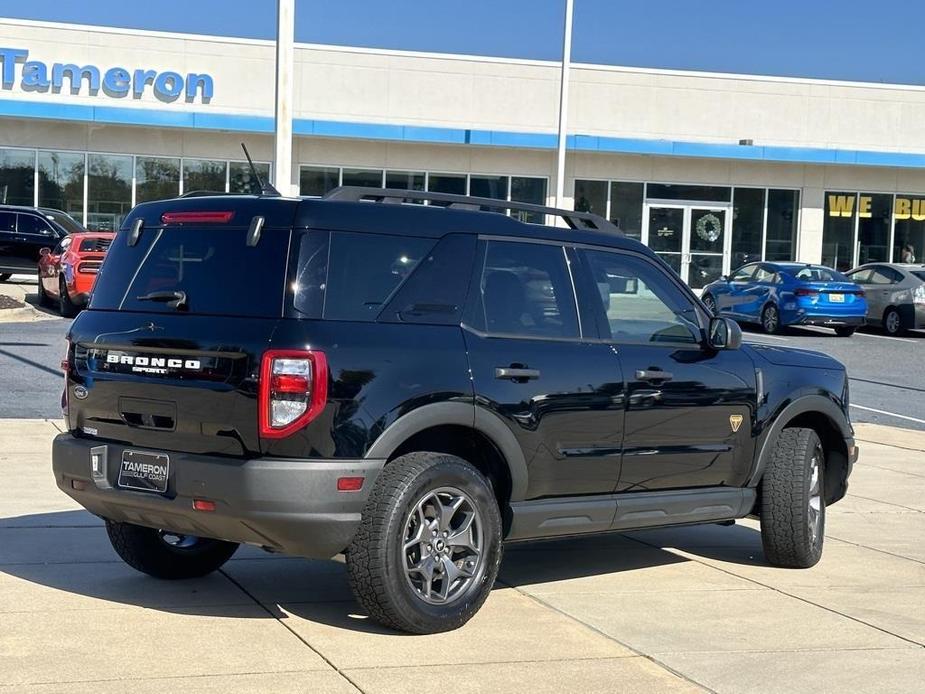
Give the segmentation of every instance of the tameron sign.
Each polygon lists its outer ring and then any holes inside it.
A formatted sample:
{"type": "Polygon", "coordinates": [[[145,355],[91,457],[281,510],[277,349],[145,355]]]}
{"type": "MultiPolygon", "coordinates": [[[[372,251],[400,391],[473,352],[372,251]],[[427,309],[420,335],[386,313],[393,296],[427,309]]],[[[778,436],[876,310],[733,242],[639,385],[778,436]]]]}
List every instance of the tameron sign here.
{"type": "Polygon", "coordinates": [[[0,47],[0,82],[3,90],[12,90],[16,85],[25,92],[59,93],[65,90],[73,95],[80,94],[83,90],[95,97],[101,90],[109,97],[122,98],[130,95],[139,99],[149,89],[159,100],[171,102],[183,97],[188,103],[198,99],[207,104],[212,97],[214,88],[211,75],[203,73],[188,73],[184,75],[174,71],[159,71],[148,69],[128,69],[119,66],[111,67],[103,71],[98,66],[90,64],[81,66],[71,63],[48,63],[29,59],[29,49],[0,47]]]}

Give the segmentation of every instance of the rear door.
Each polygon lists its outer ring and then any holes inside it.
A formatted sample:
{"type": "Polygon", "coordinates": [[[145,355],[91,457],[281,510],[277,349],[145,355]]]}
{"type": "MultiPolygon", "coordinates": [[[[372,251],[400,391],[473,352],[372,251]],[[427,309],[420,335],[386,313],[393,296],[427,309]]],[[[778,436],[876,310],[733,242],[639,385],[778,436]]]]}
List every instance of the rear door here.
{"type": "Polygon", "coordinates": [[[240,456],[258,451],[257,381],[260,361],[282,313],[290,229],[266,227],[255,245],[247,244],[247,227],[218,224],[174,224],[145,227],[134,244],[131,231],[123,230],[113,242],[98,278],[89,309],[73,322],[70,337],[73,353],[68,402],[68,427],[94,436],[153,449],[240,456]]]}
{"type": "Polygon", "coordinates": [[[61,238],[60,234],[52,228],[48,221],[37,215],[28,213],[19,213],[17,223],[17,235],[23,264],[29,267],[30,271],[34,271],[42,248],[53,248],[61,238]]]}
{"type": "Polygon", "coordinates": [[[19,247],[19,240],[16,233],[16,213],[0,210],[0,269],[9,272],[25,269],[21,251],[19,247]]]}
{"type": "Polygon", "coordinates": [[[591,277],[591,286],[610,286],[608,291],[593,292],[601,335],[619,357],[625,380],[625,414],[623,459],[618,491],[632,492],[710,486],[743,486],[751,468],[753,449],[751,433],[756,402],[754,364],[743,350],[711,350],[702,346],[703,337],[697,309],[690,295],[679,287],[678,280],[646,257],[628,252],[584,249],[580,251],[584,267],[591,277]],[[624,283],[616,286],[610,278],[626,278],[624,283]]]}
{"type": "Polygon", "coordinates": [[[612,493],[618,479],[623,438],[623,379],[619,362],[608,345],[595,341],[597,328],[580,324],[571,275],[572,268],[562,244],[524,241],[509,239],[483,239],[464,327],[477,406],[501,418],[520,444],[529,470],[528,498],[612,493]]]}

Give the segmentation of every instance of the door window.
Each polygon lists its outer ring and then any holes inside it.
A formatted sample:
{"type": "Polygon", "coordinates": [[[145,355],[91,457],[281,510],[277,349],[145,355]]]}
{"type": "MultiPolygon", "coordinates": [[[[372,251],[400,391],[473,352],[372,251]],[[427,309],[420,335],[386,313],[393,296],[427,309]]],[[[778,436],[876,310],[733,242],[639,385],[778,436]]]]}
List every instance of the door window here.
{"type": "Polygon", "coordinates": [[[851,281],[861,284],[866,284],[870,283],[870,277],[873,270],[868,268],[850,273],[846,274],[851,281]]]}
{"type": "Polygon", "coordinates": [[[674,286],[669,277],[653,264],[637,257],[616,253],[597,251],[582,251],[587,263],[610,334],[603,336],[618,342],[635,343],[678,343],[691,344],[700,342],[700,330],[694,305],[674,286]]]}
{"type": "Polygon", "coordinates": [[[902,276],[888,268],[882,267],[877,267],[872,270],[869,282],[870,284],[881,285],[885,285],[894,284],[902,280],[902,276]]]}
{"type": "Polygon", "coordinates": [[[755,274],[754,281],[758,282],[771,283],[776,282],[776,273],[765,266],[759,266],[755,274]]]}
{"type": "Polygon", "coordinates": [[[731,279],[732,282],[747,282],[751,281],[757,266],[753,265],[747,265],[738,269],[733,275],[731,279]]]}
{"type": "Polygon", "coordinates": [[[557,245],[492,241],[487,244],[480,282],[480,294],[477,298],[478,307],[473,318],[474,327],[482,327],[490,334],[537,338],[578,338],[580,333],[574,295],[563,248],[557,245]]]}
{"type": "Polygon", "coordinates": [[[19,233],[41,235],[48,235],[51,231],[51,227],[46,221],[35,215],[27,214],[20,214],[17,228],[19,233]]]}
{"type": "Polygon", "coordinates": [[[13,213],[9,213],[0,211],[0,231],[15,231],[16,227],[16,215],[13,213]]]}

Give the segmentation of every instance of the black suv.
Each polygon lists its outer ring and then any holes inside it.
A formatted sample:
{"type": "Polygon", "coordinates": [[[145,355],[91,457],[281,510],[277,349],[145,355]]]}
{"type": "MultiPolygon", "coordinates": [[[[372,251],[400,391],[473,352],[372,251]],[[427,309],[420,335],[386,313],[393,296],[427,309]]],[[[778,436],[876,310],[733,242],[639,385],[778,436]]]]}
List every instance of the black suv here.
{"type": "Polygon", "coordinates": [[[52,247],[69,234],[78,231],[87,231],[83,227],[64,212],[48,208],[36,208],[20,206],[0,205],[0,282],[6,281],[13,274],[35,274],[42,247],[52,247]]]}
{"type": "Polygon", "coordinates": [[[848,383],[843,365],[821,353],[744,345],[736,323],[713,316],[658,256],[595,215],[479,198],[394,190],[341,188],[319,200],[240,196],[186,198],[138,205],[127,218],[106,258],[90,304],[70,329],[64,404],[68,431],[54,441],[53,464],[58,487],[105,521],[114,548],[128,564],[152,576],[175,579],[203,575],[220,567],[242,542],[309,557],[329,558],[343,551],[354,595],[375,619],[401,630],[428,634],[461,626],[479,609],[497,576],[502,542],[759,517],[766,556],[775,566],[810,567],[821,558],[826,506],[842,498],[857,451],[848,417],[848,383]],[[555,215],[570,228],[527,223],[555,215]]]}

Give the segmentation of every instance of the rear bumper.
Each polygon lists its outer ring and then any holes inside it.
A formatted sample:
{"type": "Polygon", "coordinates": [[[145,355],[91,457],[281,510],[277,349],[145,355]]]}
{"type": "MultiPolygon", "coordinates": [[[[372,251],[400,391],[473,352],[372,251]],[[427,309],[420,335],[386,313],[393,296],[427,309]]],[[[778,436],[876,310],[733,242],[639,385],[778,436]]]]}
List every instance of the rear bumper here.
{"type": "Polygon", "coordinates": [[[92,513],[103,518],[194,535],[263,546],[287,553],[314,558],[330,558],[347,547],[359,524],[362,511],[375,480],[385,461],[357,460],[301,460],[264,458],[243,460],[169,452],[170,466],[167,492],[163,495],[119,489],[116,485],[124,446],[62,434],[53,441],[53,469],[58,487],[92,513]],[[364,484],[359,492],[337,492],[337,479],[343,476],[365,476],[364,484]],[[100,475],[91,474],[90,449],[102,454],[104,465],[100,475]],[[192,506],[193,499],[214,500],[217,509],[212,512],[195,511],[192,506]]]}

